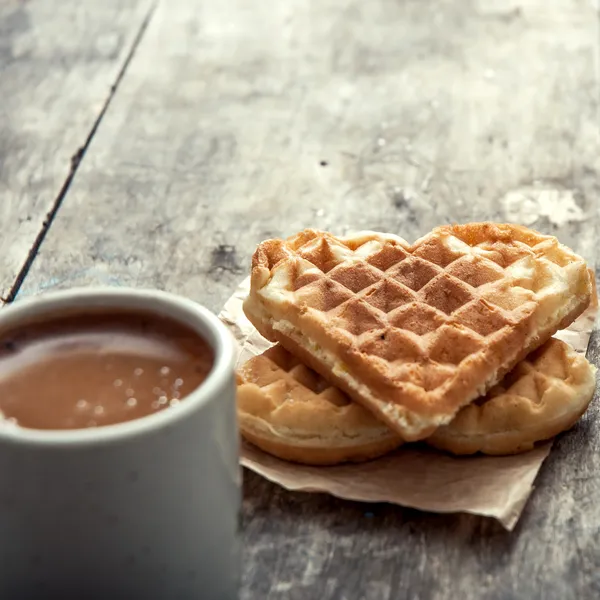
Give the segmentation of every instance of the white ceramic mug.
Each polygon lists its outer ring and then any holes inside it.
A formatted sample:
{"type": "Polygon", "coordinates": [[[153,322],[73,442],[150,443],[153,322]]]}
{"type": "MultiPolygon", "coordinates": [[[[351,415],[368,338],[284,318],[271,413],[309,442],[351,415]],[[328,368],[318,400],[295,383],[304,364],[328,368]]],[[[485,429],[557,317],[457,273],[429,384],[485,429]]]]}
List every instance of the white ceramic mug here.
{"type": "Polygon", "coordinates": [[[13,326],[66,313],[84,313],[91,309],[137,309],[178,320],[200,334],[215,352],[214,366],[205,382],[174,410],[167,410],[136,420],[93,429],[50,431],[0,426],[0,599],[15,600],[30,598],[160,600],[226,600],[237,598],[240,566],[238,527],[241,495],[234,376],[235,343],[228,331],[212,313],[191,301],[162,292],[114,288],[75,290],[53,293],[18,302],[0,311],[0,334],[13,326]]]}

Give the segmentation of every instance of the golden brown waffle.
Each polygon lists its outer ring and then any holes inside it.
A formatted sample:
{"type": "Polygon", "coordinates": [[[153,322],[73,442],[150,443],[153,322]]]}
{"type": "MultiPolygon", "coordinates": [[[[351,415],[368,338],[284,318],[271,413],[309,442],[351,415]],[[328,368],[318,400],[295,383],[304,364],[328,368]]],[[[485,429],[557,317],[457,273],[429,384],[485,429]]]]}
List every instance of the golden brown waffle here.
{"type": "Polygon", "coordinates": [[[411,245],[399,237],[369,232],[343,238],[308,229],[286,240],[273,239],[260,243],[253,257],[250,294],[244,305],[245,314],[265,337],[277,342],[373,412],[407,440],[423,439],[451,420],[459,409],[490,389],[520,360],[548,339],[557,330],[570,324],[590,303],[591,282],[584,260],[550,236],[544,236],[522,226],[481,223],[440,227],[411,245]]]}
{"type": "Polygon", "coordinates": [[[370,459],[383,455],[401,444],[399,437],[361,406],[351,401],[343,392],[329,385],[324,379],[304,365],[278,344],[246,362],[238,371],[238,419],[242,435],[263,450],[280,458],[305,464],[328,465],[351,461],[356,462],[370,459]]]}
{"type": "Polygon", "coordinates": [[[457,454],[472,454],[478,452],[495,455],[514,454],[532,449],[536,442],[549,439],[573,426],[587,408],[595,391],[595,367],[565,343],[556,339],[551,339],[521,362],[497,385],[492,388],[486,396],[463,408],[450,423],[437,429],[431,437],[426,440],[432,446],[457,454]]]}

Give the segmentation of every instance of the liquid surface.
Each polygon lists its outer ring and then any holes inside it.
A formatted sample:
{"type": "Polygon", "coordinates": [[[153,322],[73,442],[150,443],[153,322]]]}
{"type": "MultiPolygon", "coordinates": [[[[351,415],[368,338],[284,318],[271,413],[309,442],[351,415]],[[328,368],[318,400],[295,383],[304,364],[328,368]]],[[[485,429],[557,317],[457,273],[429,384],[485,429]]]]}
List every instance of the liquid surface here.
{"type": "Polygon", "coordinates": [[[212,350],[199,335],[175,321],[141,313],[110,313],[66,316],[42,323],[27,325],[0,335],[0,426],[18,426],[35,429],[79,429],[104,426],[140,418],[168,408],[173,408],[205,380],[213,364],[212,350]]]}

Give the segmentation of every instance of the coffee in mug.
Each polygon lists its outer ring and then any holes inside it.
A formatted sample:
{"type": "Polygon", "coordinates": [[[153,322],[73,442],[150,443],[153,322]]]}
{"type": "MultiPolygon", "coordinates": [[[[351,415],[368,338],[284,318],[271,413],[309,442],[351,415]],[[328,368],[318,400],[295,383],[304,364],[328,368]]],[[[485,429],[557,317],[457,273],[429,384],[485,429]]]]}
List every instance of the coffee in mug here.
{"type": "Polygon", "coordinates": [[[196,332],[173,320],[141,312],[108,312],[66,315],[42,322],[25,325],[0,335],[0,423],[36,429],[77,429],[105,426],[132,420],[174,407],[205,381],[213,363],[213,353],[208,345],[196,332]]]}

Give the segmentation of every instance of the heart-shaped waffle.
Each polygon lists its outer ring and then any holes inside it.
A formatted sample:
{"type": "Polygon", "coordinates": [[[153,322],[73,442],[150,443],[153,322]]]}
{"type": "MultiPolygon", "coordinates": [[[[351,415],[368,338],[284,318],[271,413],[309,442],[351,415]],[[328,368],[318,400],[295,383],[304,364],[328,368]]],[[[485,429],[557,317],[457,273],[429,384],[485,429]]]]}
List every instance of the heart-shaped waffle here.
{"type": "Polygon", "coordinates": [[[267,240],[259,245],[253,257],[250,294],[244,305],[245,314],[267,339],[280,342],[286,349],[367,408],[408,441],[426,438],[439,426],[449,423],[460,408],[484,394],[524,357],[578,317],[590,303],[591,281],[584,260],[550,236],[545,236],[522,226],[486,223],[438,227],[412,245],[396,236],[368,232],[342,238],[308,229],[286,240],[267,240]]]}

